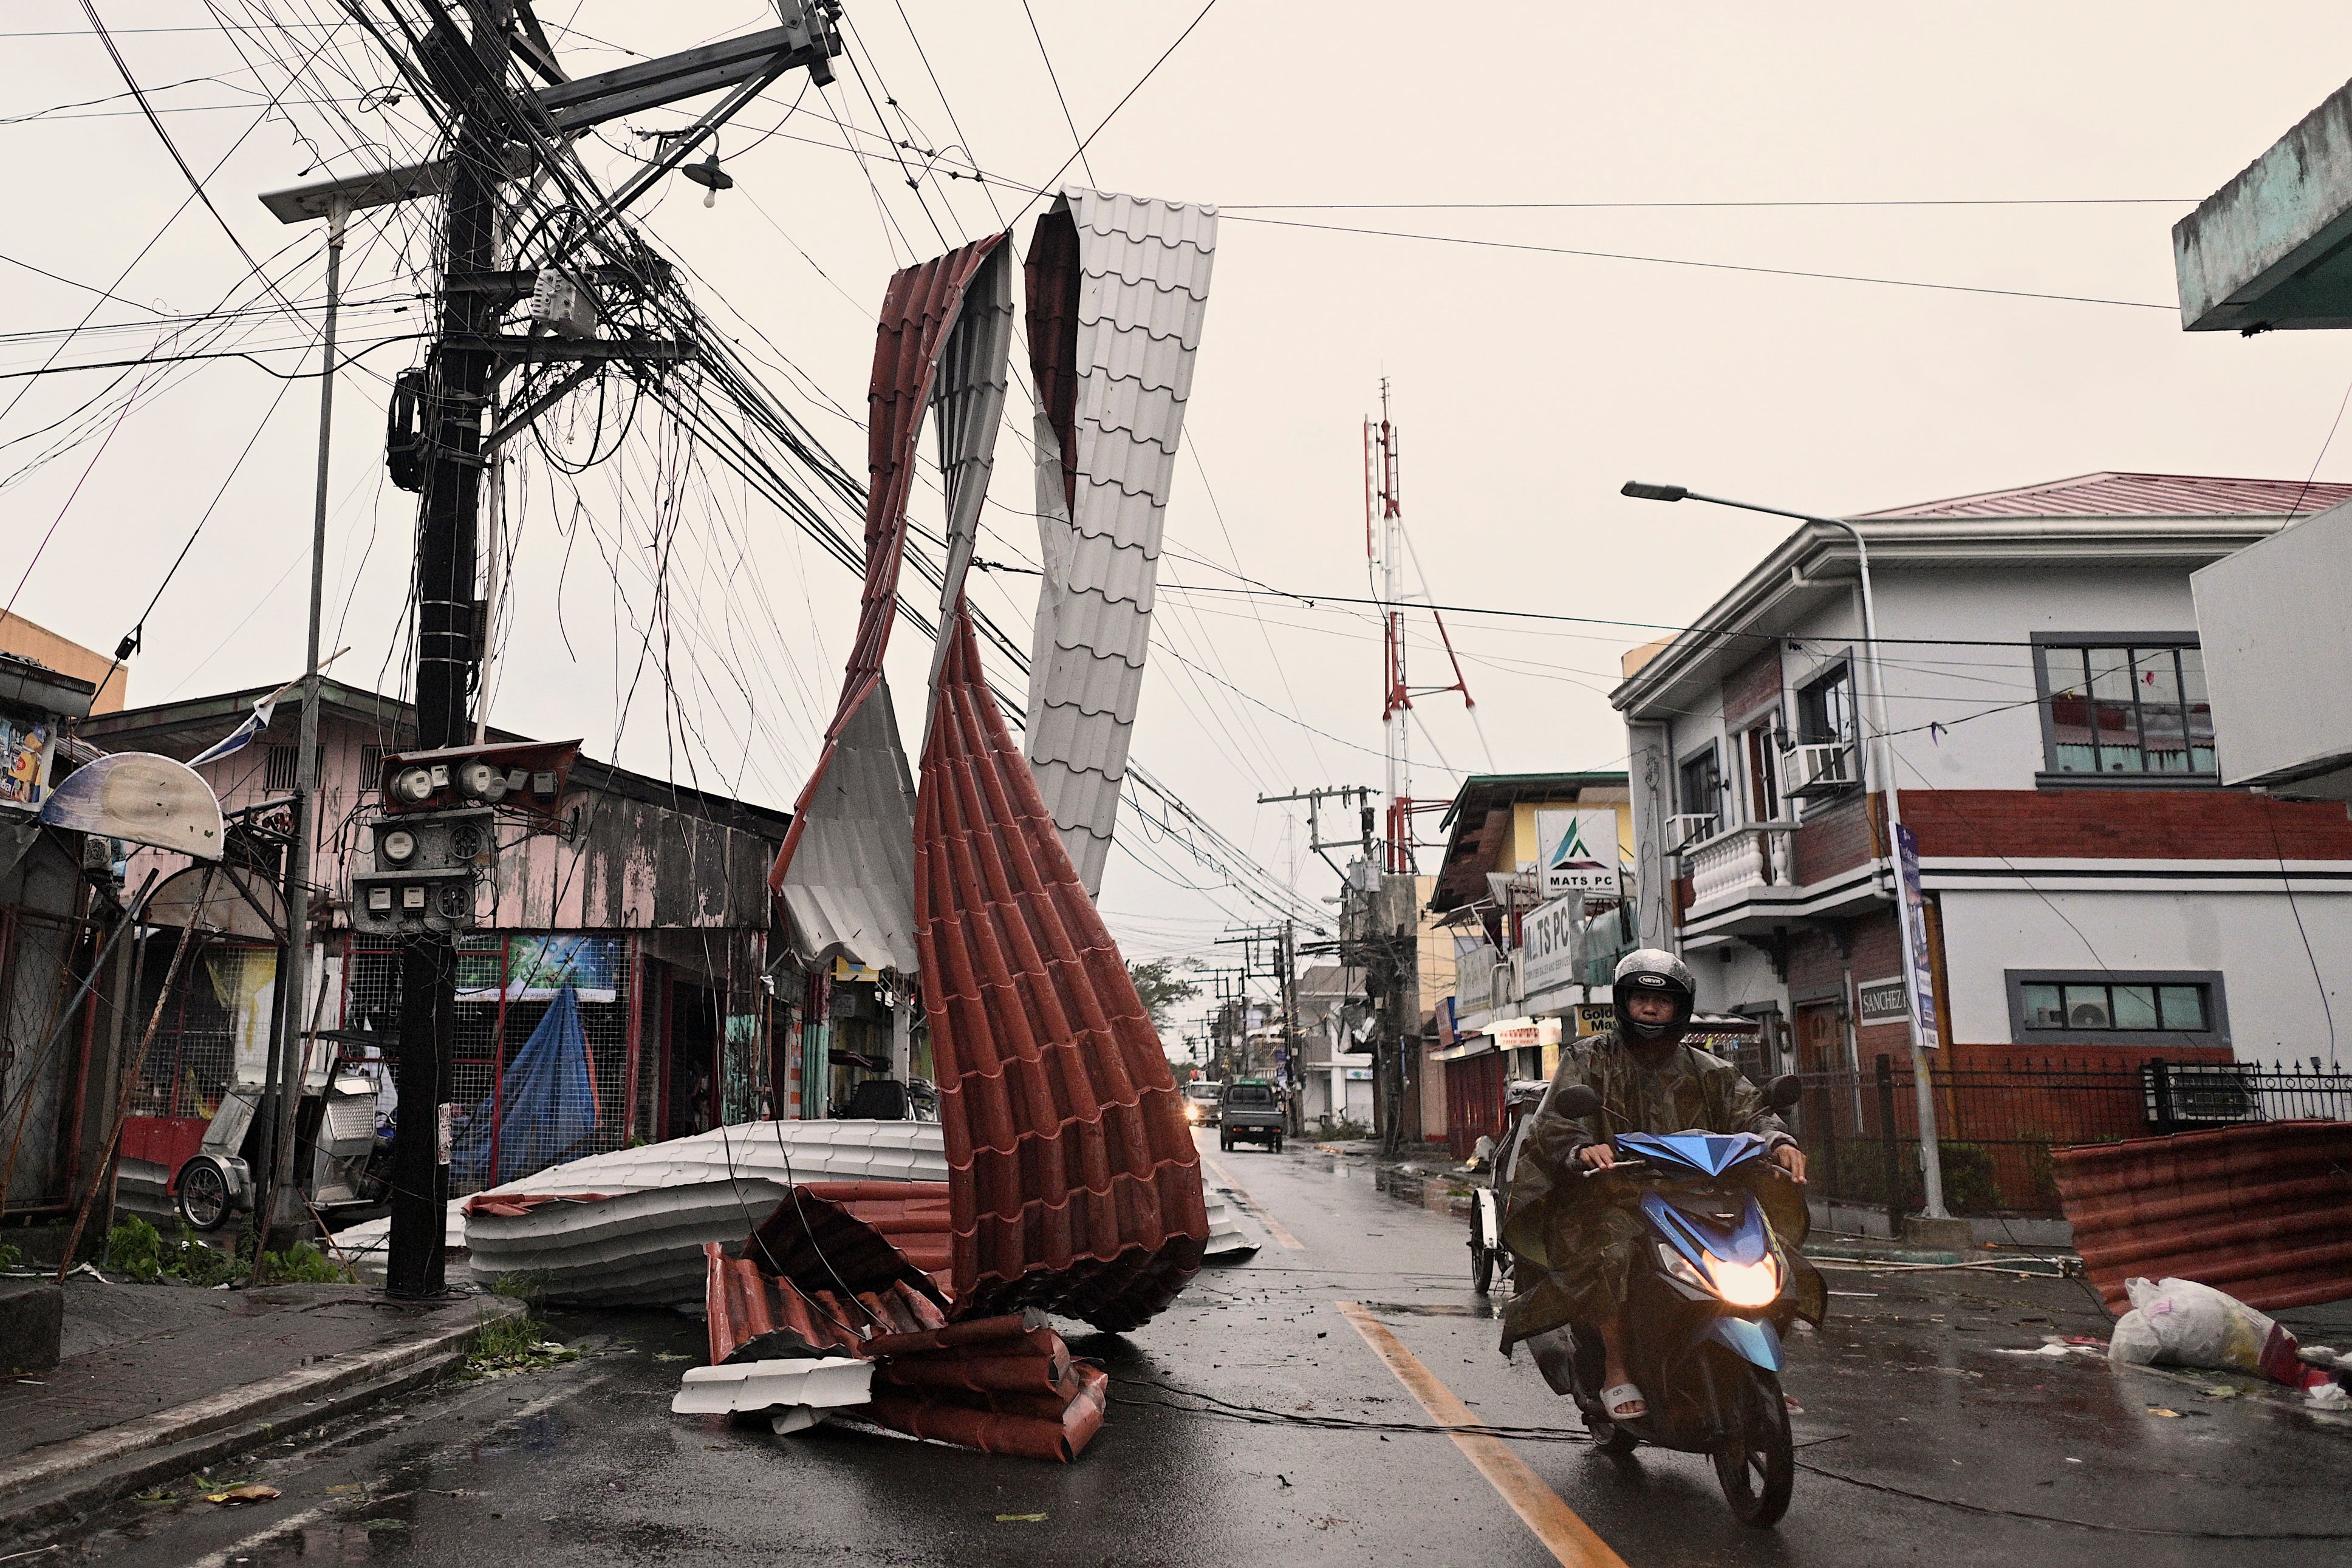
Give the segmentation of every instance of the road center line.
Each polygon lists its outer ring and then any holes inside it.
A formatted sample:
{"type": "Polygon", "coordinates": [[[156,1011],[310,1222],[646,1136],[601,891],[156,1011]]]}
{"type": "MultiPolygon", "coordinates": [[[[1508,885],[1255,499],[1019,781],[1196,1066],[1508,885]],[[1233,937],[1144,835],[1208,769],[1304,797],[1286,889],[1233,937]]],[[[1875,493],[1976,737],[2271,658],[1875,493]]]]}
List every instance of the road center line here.
{"type": "Polygon", "coordinates": [[[1242,1207],[1263,1226],[1286,1249],[1304,1249],[1304,1245],[1251,1196],[1223,1165],[1203,1153],[1200,1156],[1204,1166],[1216,1175],[1242,1207]]]}
{"type": "MultiPolygon", "coordinates": [[[[1454,1444],[1564,1568],[1627,1568],[1622,1559],[1500,1438],[1457,1429],[1450,1434],[1454,1444]]],[[[1479,1418],[1396,1338],[1388,1327],[1358,1302],[1341,1301],[1337,1305],[1366,1342],[1436,1422],[1457,1428],[1480,1426],[1479,1418]]]]}

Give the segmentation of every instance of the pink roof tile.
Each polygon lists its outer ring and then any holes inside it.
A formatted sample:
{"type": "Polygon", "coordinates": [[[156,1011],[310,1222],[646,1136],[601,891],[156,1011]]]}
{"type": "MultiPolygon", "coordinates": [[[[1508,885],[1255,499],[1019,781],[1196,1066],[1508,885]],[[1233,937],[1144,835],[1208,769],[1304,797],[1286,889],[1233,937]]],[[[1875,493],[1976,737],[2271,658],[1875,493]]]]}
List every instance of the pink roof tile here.
{"type": "Polygon", "coordinates": [[[2034,517],[2226,517],[2305,516],[2352,500],[2352,484],[2118,472],[2099,472],[2025,486],[1906,506],[1859,515],[1872,519],[2034,517]]]}

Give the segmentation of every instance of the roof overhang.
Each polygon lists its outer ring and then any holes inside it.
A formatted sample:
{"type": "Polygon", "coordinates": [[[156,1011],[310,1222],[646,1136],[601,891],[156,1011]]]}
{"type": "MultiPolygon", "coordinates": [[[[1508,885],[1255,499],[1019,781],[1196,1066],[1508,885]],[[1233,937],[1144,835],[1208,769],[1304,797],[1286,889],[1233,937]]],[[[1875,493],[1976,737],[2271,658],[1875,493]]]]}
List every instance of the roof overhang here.
{"type": "MultiPolygon", "coordinates": [[[[2070,565],[2195,570],[2273,534],[2284,524],[2284,517],[1856,519],[1880,583],[1892,571],[1978,570],[2047,570],[2070,565]]],[[[1852,594],[1858,574],[1854,545],[1843,529],[1824,522],[1800,527],[1664,650],[1609,694],[1611,702],[1631,722],[1664,722],[1701,700],[1724,676],[1750,660],[1773,639],[1801,635],[1809,615],[1852,594]]],[[[1882,634],[1902,635],[1899,623],[1882,634]]]]}
{"type": "Polygon", "coordinates": [[[2352,82],[2330,96],[2262,155],[2173,226],[2173,246],[2183,329],[2193,331],[2336,329],[2352,327],[2352,82]]]}

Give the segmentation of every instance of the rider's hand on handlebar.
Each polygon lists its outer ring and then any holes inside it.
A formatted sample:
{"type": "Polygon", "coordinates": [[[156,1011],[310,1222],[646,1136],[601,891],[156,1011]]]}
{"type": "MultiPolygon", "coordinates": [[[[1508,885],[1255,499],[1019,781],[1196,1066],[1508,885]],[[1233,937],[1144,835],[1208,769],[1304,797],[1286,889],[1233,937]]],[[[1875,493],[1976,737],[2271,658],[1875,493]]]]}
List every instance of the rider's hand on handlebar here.
{"type": "Polygon", "coordinates": [[[1606,1169],[1615,1165],[1616,1159],[1612,1146],[1605,1142],[1590,1145],[1580,1150],[1577,1158],[1590,1170],[1606,1169]]]}
{"type": "Polygon", "coordinates": [[[1792,1180],[1802,1185],[1806,1179],[1806,1158],[1795,1144],[1783,1144],[1772,1153],[1772,1159],[1786,1171],[1792,1180]]]}

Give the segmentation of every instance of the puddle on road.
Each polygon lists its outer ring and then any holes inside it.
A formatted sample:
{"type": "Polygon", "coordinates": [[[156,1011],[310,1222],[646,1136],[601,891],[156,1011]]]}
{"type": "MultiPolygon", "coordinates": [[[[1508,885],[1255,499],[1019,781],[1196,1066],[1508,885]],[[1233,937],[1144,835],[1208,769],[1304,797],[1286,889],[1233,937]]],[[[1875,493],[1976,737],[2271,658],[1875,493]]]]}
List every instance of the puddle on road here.
{"type": "Polygon", "coordinates": [[[1466,1220],[1471,1211],[1473,1188],[1467,1179],[1455,1173],[1429,1171],[1405,1167],[1376,1167],[1372,1174],[1375,1191],[1436,1214],[1466,1220]]]}

